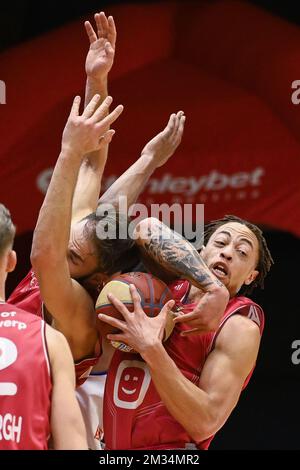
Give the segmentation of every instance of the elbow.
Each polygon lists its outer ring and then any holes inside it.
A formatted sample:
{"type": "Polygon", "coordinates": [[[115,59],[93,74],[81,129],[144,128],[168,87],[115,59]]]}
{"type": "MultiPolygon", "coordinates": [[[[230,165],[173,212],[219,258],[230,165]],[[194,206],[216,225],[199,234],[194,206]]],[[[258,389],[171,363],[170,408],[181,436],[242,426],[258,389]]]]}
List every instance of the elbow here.
{"type": "Polygon", "coordinates": [[[220,422],[220,417],[216,409],[210,407],[206,409],[206,413],[203,415],[203,408],[201,414],[198,419],[194,420],[192,425],[188,432],[191,438],[196,442],[200,442],[204,441],[212,436],[221,428],[223,423],[220,422]]]}
{"type": "Polygon", "coordinates": [[[31,265],[32,267],[35,272],[39,270],[41,265],[44,260],[45,254],[42,252],[45,250],[41,250],[33,243],[30,256],[31,265]]]}
{"type": "Polygon", "coordinates": [[[218,429],[215,423],[211,422],[206,422],[208,423],[201,423],[201,425],[196,425],[192,427],[193,428],[189,430],[189,434],[193,441],[197,442],[197,443],[205,441],[216,433],[218,429]]]}
{"type": "Polygon", "coordinates": [[[47,261],[46,253],[42,250],[37,250],[37,249],[33,247],[31,251],[30,259],[32,268],[35,273],[37,275],[40,271],[44,271],[44,267],[47,261]]]}
{"type": "Polygon", "coordinates": [[[51,269],[51,267],[55,268],[58,262],[56,250],[51,245],[50,247],[48,243],[44,243],[40,245],[33,241],[30,257],[31,265],[35,273],[38,274],[38,272],[47,270],[51,269]]]}

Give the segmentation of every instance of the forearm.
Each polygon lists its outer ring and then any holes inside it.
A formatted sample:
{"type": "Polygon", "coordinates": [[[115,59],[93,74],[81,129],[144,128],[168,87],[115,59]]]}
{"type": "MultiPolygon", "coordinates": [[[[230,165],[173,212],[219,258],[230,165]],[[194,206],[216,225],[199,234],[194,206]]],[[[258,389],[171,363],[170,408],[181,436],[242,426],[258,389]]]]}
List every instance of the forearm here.
{"type": "Polygon", "coordinates": [[[136,241],[143,255],[144,252],[146,260],[148,258],[167,271],[167,273],[172,273],[181,278],[189,280],[192,284],[205,292],[211,292],[217,290],[225,290],[223,285],[211,272],[196,249],[185,239],[179,234],[173,231],[167,226],[155,218],[150,218],[144,220],[138,224],[135,230],[136,241]]]}
{"type": "Polygon", "coordinates": [[[81,162],[81,156],[77,154],[76,158],[70,158],[70,152],[74,150],[62,149],[54,170],[47,193],[40,211],[36,227],[34,233],[32,248],[32,259],[40,258],[41,256],[49,258],[50,254],[59,257],[65,257],[69,239],[70,231],[72,201],[75,186],[81,162]]]}
{"type": "MultiPolygon", "coordinates": [[[[84,156],[79,172],[73,199],[72,212],[72,218],[73,222],[77,220],[81,219],[90,213],[96,210],[101,187],[101,182],[108,155],[108,147],[107,145],[97,151],[84,156]]],[[[95,81],[87,77],[85,97],[85,108],[95,94],[99,94],[101,98],[99,104],[101,104],[108,95],[107,82],[107,78],[105,78],[101,81],[95,81]]]]}
{"type": "Polygon", "coordinates": [[[156,168],[155,162],[153,158],[153,154],[149,153],[150,154],[142,154],[140,158],[124,173],[115,181],[99,199],[99,203],[110,203],[118,207],[119,197],[124,195],[127,199],[127,204],[128,208],[135,203],[142,192],[151,175],[152,175],[156,168]]]}
{"type": "Polygon", "coordinates": [[[162,344],[160,343],[148,349],[142,356],[147,363],[150,370],[151,376],[157,391],[170,414],[178,421],[191,437],[194,440],[198,442],[206,439],[213,433],[214,423],[213,411],[210,398],[208,394],[184,377],[184,376],[167,353],[162,344]]]}
{"type": "Polygon", "coordinates": [[[108,95],[107,76],[100,80],[95,80],[88,77],[87,76],[85,91],[85,98],[84,107],[88,106],[87,105],[91,100],[95,94],[99,94],[101,98],[100,102],[99,100],[99,106],[107,96],[108,95]]]}

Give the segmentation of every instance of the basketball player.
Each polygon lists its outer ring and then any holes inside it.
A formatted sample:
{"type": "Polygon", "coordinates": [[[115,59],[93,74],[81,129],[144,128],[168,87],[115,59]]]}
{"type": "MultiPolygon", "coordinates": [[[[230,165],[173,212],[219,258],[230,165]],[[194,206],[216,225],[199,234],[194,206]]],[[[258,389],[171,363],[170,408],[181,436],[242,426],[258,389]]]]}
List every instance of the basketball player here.
{"type": "Polygon", "coordinates": [[[15,230],[8,210],[0,203],[0,398],[0,450],[43,450],[48,448],[48,439],[51,434],[54,449],[87,449],[84,425],[78,404],[75,397],[75,377],[72,357],[67,342],[61,333],[54,330],[41,319],[5,302],[5,283],[8,273],[14,270],[16,263],[16,254],[12,249],[15,230]]]}
{"type": "MultiPolygon", "coordinates": [[[[72,205],[70,239],[66,250],[69,269],[71,276],[88,289],[95,301],[99,293],[97,289],[103,278],[103,273],[96,272],[95,263],[89,254],[91,244],[86,234],[93,231],[87,225],[93,223],[90,219],[85,218],[96,210],[99,196],[102,175],[106,162],[108,146],[106,142],[100,149],[85,156],[82,160],[76,184],[72,205]]],[[[100,199],[100,203],[110,203],[118,206],[118,197],[122,195],[127,196],[128,206],[135,202],[154,170],[162,165],[173,155],[181,140],[183,132],[185,116],[180,112],[171,116],[165,129],[153,138],[144,148],[139,159],[112,185],[100,199]]],[[[90,42],[90,46],[86,61],[86,69],[87,77],[85,105],[96,92],[101,95],[100,104],[107,95],[107,86],[108,74],[112,66],[115,54],[116,30],[113,18],[101,12],[95,15],[96,30],[95,31],[89,22],[84,23],[90,42]]],[[[48,323],[52,321],[51,316],[43,306],[38,281],[35,273],[32,269],[17,287],[8,300],[12,304],[45,318],[48,323]]],[[[78,396],[88,432],[89,447],[93,448],[95,426],[93,432],[89,432],[89,424],[90,418],[84,408],[101,409],[102,395],[95,396],[95,388],[99,389],[104,386],[106,365],[100,364],[94,376],[85,384],[84,389],[78,388],[78,396]],[[91,395],[96,403],[91,403],[91,395]]],[[[77,384],[82,383],[95,363],[100,352],[100,348],[89,355],[91,348],[82,355],[75,356],[77,360],[76,369],[77,384]]],[[[135,257],[133,252],[127,261],[122,260],[122,265],[114,265],[116,271],[122,270],[131,271],[135,262],[135,257]]],[[[112,256],[111,247],[106,244],[102,248],[107,259],[111,258],[115,260],[116,250],[112,256]]],[[[94,315],[94,304],[88,303],[87,311],[94,315]]],[[[73,310],[66,310],[67,313],[64,320],[68,323],[73,310]]],[[[39,250],[39,256],[48,259],[48,252],[39,250]]],[[[54,277],[52,265],[48,264],[49,276],[54,277]]],[[[54,288],[53,295],[59,297],[59,292],[54,288]]],[[[90,318],[83,307],[82,314],[90,318]]],[[[81,341],[81,335],[77,335],[76,341],[81,341]]],[[[90,336],[90,319],[87,336],[90,336]]],[[[97,424],[103,420],[99,417],[97,424]]],[[[71,341],[71,347],[74,341],[72,336],[71,341]]]]}
{"type": "MultiPolygon", "coordinates": [[[[114,273],[130,267],[125,255],[130,252],[130,244],[126,241],[105,244],[95,238],[95,228],[99,220],[94,214],[86,215],[96,208],[95,197],[99,190],[99,182],[91,184],[91,180],[99,179],[99,164],[94,166],[95,151],[84,152],[88,157],[79,154],[78,149],[74,152],[73,135],[57,163],[40,215],[35,232],[32,253],[33,270],[10,299],[14,303],[28,302],[28,295],[32,295],[31,301],[34,310],[41,312],[40,288],[47,310],[54,317],[54,326],[65,334],[69,342],[74,359],[78,363],[76,369],[80,384],[101,355],[99,368],[104,371],[108,368],[112,354],[110,344],[104,338],[102,346],[98,342],[98,333],[95,329],[94,306],[93,301],[86,291],[74,278],[80,279],[83,285],[83,279],[94,273],[98,277],[97,282],[114,273]],[[83,194],[82,203],[78,202],[77,194],[83,194]],[[71,153],[67,157],[66,152],[71,148],[71,153]],[[73,199],[74,187],[77,182],[77,186],[73,199]],[[98,257],[96,243],[100,251],[98,257]],[[75,216],[73,209],[77,207],[75,216]],[[113,248],[114,256],[110,256],[113,248]]],[[[142,156],[108,192],[109,201],[115,201],[114,194],[126,191],[129,196],[128,204],[131,204],[142,189],[143,185],[157,166],[162,165],[174,152],[180,142],[183,131],[185,116],[180,112],[172,115],[165,130],[157,136],[143,149],[142,156]]],[[[99,35],[110,36],[110,45],[104,42],[104,37],[97,39],[90,26],[86,25],[91,42],[87,63],[88,80],[87,89],[89,94],[97,82],[96,73],[114,54],[109,52],[115,31],[103,14],[99,14],[97,26],[99,35]],[[97,47],[101,50],[101,60],[97,61],[97,47]]],[[[219,319],[226,305],[227,297],[225,291],[215,277],[208,273],[212,281],[209,287],[211,292],[209,309],[212,316],[219,319]]],[[[106,99],[101,105],[102,118],[108,111],[110,99],[106,99]]],[[[98,156],[100,151],[107,148],[110,138],[102,140],[101,146],[97,146],[98,156]]],[[[207,291],[207,285],[201,284],[203,289],[207,291]]],[[[92,105],[99,106],[100,99],[92,105]]],[[[102,161],[106,158],[101,157],[98,162],[102,161]]],[[[105,134],[111,137],[112,133],[105,134]]],[[[78,141],[79,147],[83,144],[78,141]]]]}
{"type": "MultiPolygon", "coordinates": [[[[264,326],[264,313],[260,306],[241,294],[249,292],[256,286],[263,287],[264,279],[273,262],[262,233],[258,227],[235,216],[227,216],[208,225],[205,238],[206,244],[202,250],[202,257],[211,271],[229,291],[230,298],[220,324],[215,331],[206,332],[207,323],[203,323],[202,307],[208,294],[190,285],[188,281],[177,281],[171,288],[178,305],[182,308],[182,315],[175,319],[176,325],[170,338],[163,344],[162,339],[167,314],[174,301],[169,302],[155,319],[147,317],[141,308],[140,299],[135,286],[130,286],[135,308],[133,314],[111,294],[109,298],[124,317],[123,321],[101,314],[100,319],[121,330],[120,334],[108,335],[108,339],[126,343],[141,355],[117,351],[112,360],[107,378],[104,401],[104,422],[106,449],[159,449],[190,448],[207,449],[216,432],[223,426],[237,403],[241,393],[248,383],[254,369],[264,326]]],[[[138,242],[150,258],[165,268],[167,273],[182,274],[187,280],[196,277],[200,265],[197,251],[182,238],[156,219],[150,219],[140,222],[138,242]]]]}

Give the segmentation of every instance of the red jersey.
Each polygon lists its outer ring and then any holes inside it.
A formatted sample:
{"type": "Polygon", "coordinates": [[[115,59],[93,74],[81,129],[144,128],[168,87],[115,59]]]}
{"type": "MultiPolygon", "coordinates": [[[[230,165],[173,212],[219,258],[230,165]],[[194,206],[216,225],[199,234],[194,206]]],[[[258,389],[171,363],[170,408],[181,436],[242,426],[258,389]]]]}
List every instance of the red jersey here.
{"type": "MultiPolygon", "coordinates": [[[[169,413],[155,388],[147,365],[138,354],[132,354],[116,351],[111,363],[107,378],[104,401],[104,426],[106,449],[178,449],[188,447],[192,444],[199,449],[207,449],[214,436],[202,442],[194,442],[181,425],[169,413]]],[[[180,332],[190,329],[188,325],[176,324],[172,334],[168,340],[164,343],[166,350],[184,376],[196,385],[199,383],[200,375],[206,360],[213,348],[217,337],[228,318],[237,313],[246,316],[258,324],[262,335],[264,324],[264,315],[262,309],[247,297],[236,297],[230,300],[222,318],[221,324],[216,332],[192,336],[182,337],[180,332]]],[[[185,300],[189,290],[189,283],[185,281],[177,281],[170,286],[176,300],[185,300]]],[[[184,314],[192,311],[196,304],[182,305],[184,314]]],[[[244,388],[250,379],[251,371],[244,384],[244,388]]]]}
{"type": "MultiPolygon", "coordinates": [[[[8,303],[16,306],[44,319],[44,311],[38,281],[32,269],[31,269],[25,278],[20,282],[8,299],[8,303]]],[[[85,359],[75,364],[76,386],[81,385],[85,381],[93,367],[96,365],[99,359],[100,353],[97,349],[101,349],[97,345],[94,357],[85,359]]]]}
{"type": "Polygon", "coordinates": [[[38,318],[18,308],[3,302],[0,306],[0,444],[0,450],[42,450],[47,449],[47,442],[50,431],[51,389],[50,368],[45,337],[45,322],[38,318]]]}
{"type": "Polygon", "coordinates": [[[15,305],[19,308],[38,316],[44,319],[43,310],[43,305],[40,293],[39,285],[36,277],[32,269],[31,269],[24,279],[17,286],[10,296],[7,301],[10,304],[15,305]]]}

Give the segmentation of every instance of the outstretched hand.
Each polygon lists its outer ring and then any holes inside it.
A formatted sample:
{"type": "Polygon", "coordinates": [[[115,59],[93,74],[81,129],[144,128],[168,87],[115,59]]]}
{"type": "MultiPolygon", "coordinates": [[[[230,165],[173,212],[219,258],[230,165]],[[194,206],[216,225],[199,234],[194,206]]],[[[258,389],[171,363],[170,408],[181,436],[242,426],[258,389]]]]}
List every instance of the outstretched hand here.
{"type": "Polygon", "coordinates": [[[118,105],[111,113],[107,114],[112,101],[112,97],[108,96],[99,107],[100,95],[95,95],[80,116],[79,111],[81,99],[79,95],[75,97],[67,123],[63,132],[62,143],[62,149],[66,150],[81,157],[91,152],[98,150],[105,145],[109,144],[115,132],[113,129],[107,130],[110,125],[119,117],[123,110],[123,105],[118,105]]]}
{"type": "Polygon", "coordinates": [[[140,297],[135,286],[131,283],[130,290],[134,306],[134,311],[130,312],[125,305],[112,294],[108,294],[109,299],[117,310],[122,314],[124,321],[102,314],[98,315],[99,319],[122,331],[117,334],[110,334],[106,337],[112,341],[118,341],[127,344],[142,355],[152,346],[162,342],[164,334],[164,329],[167,321],[167,317],[170,313],[175,303],[173,299],[167,302],[156,317],[148,317],[142,309],[140,297]]]}
{"type": "Polygon", "coordinates": [[[115,52],[116,36],[117,35],[114,20],[112,16],[107,17],[103,11],[94,15],[97,31],[96,33],[90,22],[87,20],[84,24],[90,42],[90,46],[86,60],[86,72],[88,77],[96,81],[101,81],[107,77],[107,75],[111,69],[113,64],[115,52]]]}
{"type": "Polygon", "coordinates": [[[166,162],[174,153],[176,149],[179,145],[181,141],[184,129],[185,120],[186,118],[183,111],[180,111],[175,114],[171,114],[167,125],[163,131],[158,134],[150,141],[146,145],[142,151],[142,154],[150,154],[155,161],[156,167],[159,167],[166,163],[166,162]]]}

